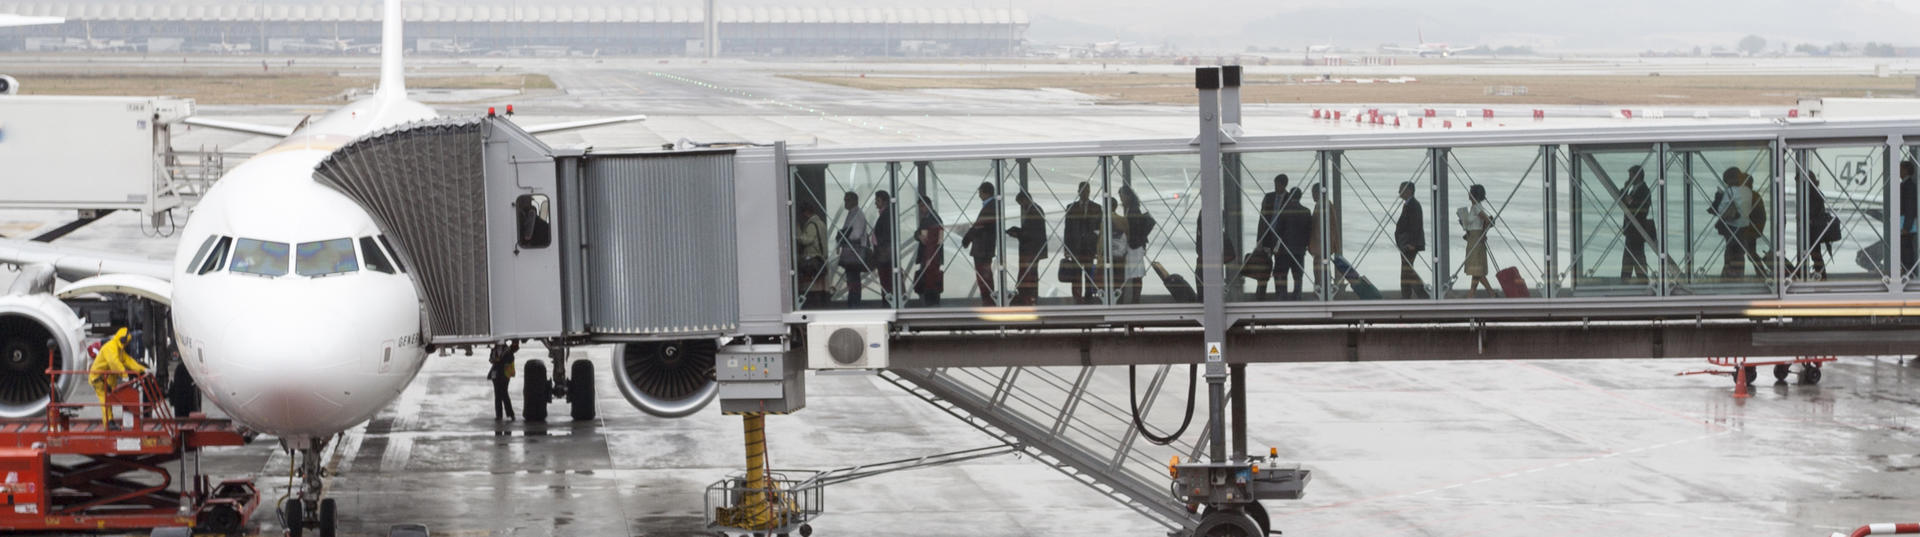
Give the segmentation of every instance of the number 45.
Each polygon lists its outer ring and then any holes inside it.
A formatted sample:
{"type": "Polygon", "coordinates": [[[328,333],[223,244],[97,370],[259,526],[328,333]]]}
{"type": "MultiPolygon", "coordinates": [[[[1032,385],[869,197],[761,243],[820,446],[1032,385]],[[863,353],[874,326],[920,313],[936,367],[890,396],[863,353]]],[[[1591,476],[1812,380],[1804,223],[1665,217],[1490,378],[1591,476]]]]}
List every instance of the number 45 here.
{"type": "Polygon", "coordinates": [[[1839,180],[1862,186],[1869,184],[1871,177],[1870,171],[1872,162],[1868,159],[1862,158],[1842,162],[1838,172],[1839,180]]]}

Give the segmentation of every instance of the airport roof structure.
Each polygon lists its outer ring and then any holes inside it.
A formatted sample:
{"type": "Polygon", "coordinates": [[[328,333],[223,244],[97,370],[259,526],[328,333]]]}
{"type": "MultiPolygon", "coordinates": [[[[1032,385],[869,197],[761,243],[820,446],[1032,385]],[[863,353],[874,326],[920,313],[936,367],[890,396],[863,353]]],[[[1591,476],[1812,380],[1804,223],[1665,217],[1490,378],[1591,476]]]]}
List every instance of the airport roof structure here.
{"type": "MultiPolygon", "coordinates": [[[[82,21],[122,21],[145,20],[172,21],[240,21],[263,20],[298,22],[370,22],[380,20],[379,8],[374,5],[350,6],[328,5],[262,5],[247,3],[164,5],[141,3],[78,4],[62,2],[0,2],[0,11],[29,16],[53,16],[82,21]]],[[[1027,12],[1017,9],[942,8],[718,7],[716,18],[723,23],[776,24],[934,24],[939,25],[1028,24],[1027,12]]],[[[704,11],[696,7],[596,6],[416,5],[405,6],[405,18],[412,22],[539,22],[564,23],[704,23],[704,11]]]]}

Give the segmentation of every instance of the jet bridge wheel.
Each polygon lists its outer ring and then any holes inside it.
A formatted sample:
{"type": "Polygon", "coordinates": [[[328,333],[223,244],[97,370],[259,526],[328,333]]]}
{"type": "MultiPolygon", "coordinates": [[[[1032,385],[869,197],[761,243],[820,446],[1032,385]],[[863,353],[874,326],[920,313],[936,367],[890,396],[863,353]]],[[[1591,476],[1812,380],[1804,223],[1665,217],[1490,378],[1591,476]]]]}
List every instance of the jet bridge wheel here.
{"type": "Polygon", "coordinates": [[[547,406],[551,400],[551,385],[548,379],[547,368],[544,362],[536,359],[527,361],[524,367],[525,373],[523,383],[523,401],[522,416],[529,422],[545,422],[547,415],[547,406]]]}
{"type": "Polygon", "coordinates": [[[1236,510],[1215,510],[1204,515],[1200,523],[1191,534],[1196,537],[1260,537],[1264,536],[1259,525],[1249,513],[1236,510]]]}
{"type": "MultiPolygon", "coordinates": [[[[1261,531],[1260,535],[1266,535],[1271,533],[1271,526],[1270,515],[1261,503],[1256,501],[1244,505],[1244,510],[1247,515],[1253,519],[1261,531]]],[[[1203,520],[1206,516],[1210,516],[1218,510],[1212,507],[1207,507],[1203,513],[1203,520]]]]}
{"type": "Polygon", "coordinates": [[[577,360],[570,365],[571,373],[568,379],[569,384],[567,397],[570,403],[571,417],[576,421],[590,421],[596,418],[594,386],[594,371],[593,364],[586,360],[577,360]]]}

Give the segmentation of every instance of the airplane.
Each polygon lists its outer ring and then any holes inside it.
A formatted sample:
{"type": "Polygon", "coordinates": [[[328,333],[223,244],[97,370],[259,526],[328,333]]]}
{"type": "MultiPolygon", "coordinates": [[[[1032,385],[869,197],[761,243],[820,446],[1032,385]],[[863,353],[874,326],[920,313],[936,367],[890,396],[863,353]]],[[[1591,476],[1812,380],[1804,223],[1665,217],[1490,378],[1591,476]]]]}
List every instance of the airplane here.
{"type": "Polygon", "coordinates": [[[1424,40],[1423,31],[1417,31],[1419,42],[1416,47],[1404,47],[1389,45],[1382,45],[1381,50],[1390,52],[1411,53],[1423,58],[1431,56],[1446,57],[1463,52],[1478,50],[1481,46],[1462,48],[1457,49],[1449,47],[1447,43],[1429,43],[1424,40]]]}
{"type": "MultiPolygon", "coordinates": [[[[323,496],[321,452],[335,436],[367,420],[395,399],[420,370],[428,353],[423,341],[420,298],[396,249],[365,210],[340,193],[313,180],[315,167],[335,150],[365,134],[438,116],[433,109],[409,98],[405,88],[400,0],[386,0],[379,84],[375,94],[293,128],[191,117],[188,124],[284,139],[226,173],[199,202],[183,229],[172,260],[152,260],[111,253],[88,252],[31,241],[0,240],[0,263],[26,268],[46,281],[54,277],[75,281],[52,293],[52,284],[23,275],[9,295],[0,297],[0,351],[26,365],[1,372],[0,387],[60,360],[64,369],[86,369],[78,318],[48,294],[118,293],[169,303],[178,354],[203,394],[242,426],[278,437],[285,448],[296,451],[302,483],[283,510],[293,536],[309,525],[332,535],[334,501],[323,496]]],[[[44,414],[50,395],[42,380],[40,391],[16,394],[0,389],[0,415],[20,417],[44,414]]],[[[543,134],[646,119],[637,115],[524,127],[528,133],[543,134]]]]}
{"type": "Polygon", "coordinates": [[[136,50],[140,48],[123,40],[115,39],[111,40],[94,38],[91,33],[91,22],[84,22],[84,38],[78,39],[69,38],[53,47],[67,51],[96,52],[119,52],[136,50]]]}
{"type": "Polygon", "coordinates": [[[0,27],[16,27],[41,25],[64,24],[65,19],[61,17],[47,17],[25,16],[14,14],[0,14],[0,27]]]}
{"type": "Polygon", "coordinates": [[[375,53],[381,49],[380,45],[366,44],[355,44],[353,39],[344,39],[339,36],[339,26],[335,24],[334,38],[315,42],[300,42],[288,43],[282,46],[292,52],[302,52],[336,54],[375,53]]]}

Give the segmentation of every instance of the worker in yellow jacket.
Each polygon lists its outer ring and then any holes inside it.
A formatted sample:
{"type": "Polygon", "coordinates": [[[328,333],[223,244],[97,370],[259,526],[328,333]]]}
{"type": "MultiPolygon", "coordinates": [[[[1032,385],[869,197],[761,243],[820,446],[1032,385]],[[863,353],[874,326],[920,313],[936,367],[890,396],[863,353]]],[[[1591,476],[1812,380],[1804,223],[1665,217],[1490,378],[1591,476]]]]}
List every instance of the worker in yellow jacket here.
{"type": "Polygon", "coordinates": [[[111,405],[104,405],[107,401],[109,393],[124,380],[125,375],[129,373],[143,373],[147,370],[125,350],[129,339],[129,331],[123,327],[103,346],[95,357],[90,367],[89,382],[103,404],[102,411],[103,424],[110,427],[113,423],[113,410],[111,405]]]}

